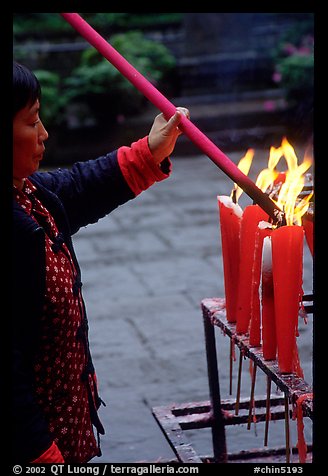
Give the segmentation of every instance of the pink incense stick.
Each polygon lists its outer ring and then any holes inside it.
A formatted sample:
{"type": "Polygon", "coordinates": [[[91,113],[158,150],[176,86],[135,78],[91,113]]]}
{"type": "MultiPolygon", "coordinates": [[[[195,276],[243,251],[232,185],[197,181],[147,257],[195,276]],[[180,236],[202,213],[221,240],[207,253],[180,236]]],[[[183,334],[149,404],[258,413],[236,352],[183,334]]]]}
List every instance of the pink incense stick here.
{"type": "MultiPolygon", "coordinates": [[[[118,52],[77,13],[61,13],[62,17],[79,33],[127,79],[156,107],[163,113],[167,120],[176,112],[176,107],[161,93],[118,52]]],[[[247,195],[265,211],[272,219],[274,223],[281,223],[284,217],[283,213],[268,196],[257,187],[254,182],[238,169],[237,165],[233,162],[203,133],[188,119],[182,115],[181,122],[179,126],[186,136],[197,146],[224,172],[236,183],[242,188],[247,195]]]]}

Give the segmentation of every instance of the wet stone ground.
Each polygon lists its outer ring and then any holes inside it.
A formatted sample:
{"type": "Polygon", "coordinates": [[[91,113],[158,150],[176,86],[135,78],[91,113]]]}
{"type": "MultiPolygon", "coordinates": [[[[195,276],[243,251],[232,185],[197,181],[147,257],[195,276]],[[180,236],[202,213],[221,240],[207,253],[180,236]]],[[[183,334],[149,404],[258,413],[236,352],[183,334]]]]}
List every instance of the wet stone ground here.
{"type": "MultiPolygon", "coordinates": [[[[199,155],[192,157],[173,157],[173,172],[170,178],[156,185],[98,222],[80,230],[73,238],[82,270],[83,290],[89,318],[91,350],[97,372],[101,396],[107,406],[101,408],[100,414],[107,433],[101,438],[102,456],[91,462],[156,462],[172,460],[174,455],[151,413],[151,407],[171,404],[205,400],[209,398],[203,326],[200,304],[204,297],[224,297],[224,289],[218,215],[216,195],[230,194],[232,183],[206,156],[199,155]]],[[[263,424],[258,424],[247,430],[244,425],[227,429],[227,448],[231,452],[263,446],[263,424]]],[[[301,363],[307,383],[312,383],[312,314],[307,325],[300,319],[300,335],[298,341],[301,363]]],[[[218,329],[217,337],[221,394],[222,398],[229,398],[229,338],[222,335],[218,329]]],[[[209,429],[186,432],[199,455],[211,455],[211,439],[209,429]]],[[[304,251],[304,293],[312,292],[312,258],[305,244],[304,251]]],[[[271,422],[268,445],[275,446],[284,444],[284,426],[282,422],[271,422]]],[[[250,175],[254,179],[259,171],[267,165],[268,150],[257,150],[250,175]]],[[[249,362],[244,360],[242,382],[242,396],[250,396],[249,362]]],[[[255,394],[265,395],[266,381],[258,372],[255,394]]],[[[229,157],[237,163],[246,151],[233,152],[229,157]]],[[[291,444],[296,445],[296,422],[292,422],[291,444]]],[[[234,364],[233,393],[235,397],[238,358],[234,364]]],[[[311,428],[310,423],[305,422],[305,437],[311,441],[311,428]]],[[[244,194],[239,201],[242,206],[250,204],[251,200],[244,194]]]]}

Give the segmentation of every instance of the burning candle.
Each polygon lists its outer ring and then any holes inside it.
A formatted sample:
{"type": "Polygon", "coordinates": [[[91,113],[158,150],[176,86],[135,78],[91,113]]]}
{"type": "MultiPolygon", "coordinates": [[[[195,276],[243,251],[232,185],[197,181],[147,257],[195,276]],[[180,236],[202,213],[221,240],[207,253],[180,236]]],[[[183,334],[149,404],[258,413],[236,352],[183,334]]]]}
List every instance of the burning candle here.
{"type": "Polygon", "coordinates": [[[261,298],[262,310],[262,346],[263,358],[266,360],[272,360],[276,359],[277,348],[276,337],[275,312],[274,303],[274,293],[272,269],[272,257],[271,236],[272,229],[268,228],[262,231],[267,231],[267,236],[265,236],[263,241],[262,262],[261,298]]]}
{"type": "Polygon", "coordinates": [[[240,221],[243,213],[241,207],[237,204],[233,203],[231,197],[225,196],[218,196],[219,217],[220,221],[221,237],[222,253],[224,276],[225,295],[226,301],[226,316],[228,322],[236,322],[236,312],[237,290],[239,267],[239,247],[240,225],[240,221]]]}
{"type": "MultiPolygon", "coordinates": [[[[249,205],[244,210],[241,221],[240,234],[240,264],[239,269],[238,292],[236,312],[237,323],[236,326],[236,332],[239,334],[247,334],[251,316],[251,305],[253,290],[253,274],[255,243],[255,238],[257,227],[260,221],[268,221],[268,215],[257,205],[249,205]]],[[[256,259],[259,260],[260,256],[256,259]]]]}
{"type": "Polygon", "coordinates": [[[283,373],[293,373],[293,358],[295,354],[298,315],[302,291],[303,249],[304,232],[303,227],[295,225],[283,226],[272,231],[272,265],[274,292],[274,299],[278,362],[279,370],[283,373]]]}
{"type": "Polygon", "coordinates": [[[255,234],[254,257],[252,273],[252,282],[251,305],[251,313],[249,331],[249,344],[254,347],[259,347],[261,344],[261,320],[260,299],[259,292],[261,276],[263,239],[271,232],[272,225],[264,221],[260,221],[255,234]]]}

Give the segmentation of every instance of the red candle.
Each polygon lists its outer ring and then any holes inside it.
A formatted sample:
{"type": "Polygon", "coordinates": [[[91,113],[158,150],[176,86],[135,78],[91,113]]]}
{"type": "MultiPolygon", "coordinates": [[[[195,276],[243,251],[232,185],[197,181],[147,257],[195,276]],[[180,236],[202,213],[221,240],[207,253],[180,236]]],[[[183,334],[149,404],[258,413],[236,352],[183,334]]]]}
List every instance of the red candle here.
{"type": "Polygon", "coordinates": [[[295,353],[297,327],[298,321],[298,315],[302,291],[303,253],[303,249],[304,231],[302,226],[290,225],[275,229],[272,233],[272,263],[274,290],[274,300],[276,324],[276,330],[278,361],[279,370],[283,373],[293,373],[293,357],[295,353]]]}
{"type": "Polygon", "coordinates": [[[282,183],[281,184],[285,182],[286,178],[286,172],[279,172],[277,176],[274,181],[274,184],[278,184],[282,183]]]}
{"type": "Polygon", "coordinates": [[[277,351],[275,318],[274,297],[272,266],[272,257],[271,236],[272,229],[267,228],[265,231],[268,233],[264,238],[263,242],[262,263],[261,303],[262,305],[262,346],[263,358],[266,360],[275,360],[277,351]]]}
{"type": "Polygon", "coordinates": [[[245,208],[241,221],[240,236],[240,265],[239,270],[238,293],[236,315],[237,319],[236,330],[237,334],[243,334],[247,333],[251,316],[251,305],[253,284],[252,279],[254,259],[255,243],[255,238],[257,227],[260,221],[268,221],[268,215],[257,205],[250,205],[245,208]]]}
{"type": "Polygon", "coordinates": [[[272,227],[268,222],[261,221],[258,226],[255,233],[254,256],[252,274],[252,282],[251,305],[251,313],[249,331],[249,344],[254,347],[259,347],[261,344],[261,322],[260,299],[259,292],[261,276],[261,268],[263,240],[271,231],[272,227]]]}
{"type": "Polygon", "coordinates": [[[219,217],[220,221],[221,237],[222,253],[224,276],[225,295],[226,301],[226,316],[228,322],[236,322],[236,309],[237,291],[239,267],[239,248],[240,222],[242,214],[243,213],[241,207],[233,202],[231,198],[227,196],[218,196],[219,217]]]}

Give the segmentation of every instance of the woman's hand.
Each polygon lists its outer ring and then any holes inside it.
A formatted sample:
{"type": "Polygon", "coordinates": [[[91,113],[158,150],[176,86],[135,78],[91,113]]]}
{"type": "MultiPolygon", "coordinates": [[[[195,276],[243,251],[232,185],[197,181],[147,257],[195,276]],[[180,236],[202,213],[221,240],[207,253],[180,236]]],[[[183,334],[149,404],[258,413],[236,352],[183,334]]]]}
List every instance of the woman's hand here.
{"type": "Polygon", "coordinates": [[[156,163],[160,163],[173,152],[177,139],[183,132],[178,128],[179,122],[180,124],[182,114],[186,116],[189,120],[189,110],[182,107],[178,107],[176,113],[167,122],[162,113],[156,116],[153,124],[148,136],[148,145],[156,163]]]}

